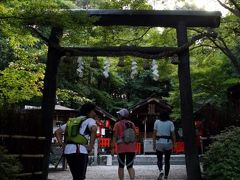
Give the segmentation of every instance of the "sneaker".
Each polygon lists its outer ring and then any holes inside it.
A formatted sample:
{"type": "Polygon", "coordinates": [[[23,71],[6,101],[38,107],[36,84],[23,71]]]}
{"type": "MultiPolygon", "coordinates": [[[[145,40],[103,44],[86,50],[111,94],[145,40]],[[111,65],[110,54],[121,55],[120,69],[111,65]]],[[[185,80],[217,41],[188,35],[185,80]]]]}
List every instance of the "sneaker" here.
{"type": "Polygon", "coordinates": [[[167,180],[169,178],[166,176],[165,175],[164,180],[167,180]]]}
{"type": "Polygon", "coordinates": [[[164,174],[163,170],[161,170],[159,174],[158,180],[162,180],[162,178],[164,174]]]}

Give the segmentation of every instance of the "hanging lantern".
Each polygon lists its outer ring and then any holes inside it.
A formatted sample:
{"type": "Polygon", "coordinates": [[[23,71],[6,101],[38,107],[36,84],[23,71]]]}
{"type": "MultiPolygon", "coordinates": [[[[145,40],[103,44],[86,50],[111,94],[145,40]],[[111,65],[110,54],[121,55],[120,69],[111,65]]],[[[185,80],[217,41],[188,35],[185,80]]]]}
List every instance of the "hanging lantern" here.
{"type": "Polygon", "coordinates": [[[109,73],[110,63],[108,59],[107,58],[104,62],[104,65],[103,70],[104,68],[103,75],[106,79],[107,78],[109,77],[109,73]]]}
{"type": "Polygon", "coordinates": [[[78,64],[77,73],[79,77],[83,77],[84,64],[82,58],[80,57],[79,56],[77,62],[78,64]]]}
{"type": "Polygon", "coordinates": [[[134,78],[137,74],[137,64],[134,60],[132,63],[131,71],[131,75],[130,76],[133,80],[134,78]]]}
{"type": "Polygon", "coordinates": [[[174,64],[179,64],[179,61],[178,56],[179,55],[175,54],[169,59],[171,59],[171,63],[174,64]]]}
{"type": "Polygon", "coordinates": [[[143,69],[145,70],[149,70],[150,68],[149,60],[145,59],[144,60],[143,69]]]}
{"type": "Polygon", "coordinates": [[[152,71],[153,78],[156,82],[159,78],[158,65],[156,61],[157,60],[153,60],[152,63],[152,67],[151,69],[152,71]]]}
{"type": "Polygon", "coordinates": [[[91,63],[90,62],[90,67],[94,68],[98,68],[101,66],[99,64],[96,56],[94,56],[91,63]]]}
{"type": "Polygon", "coordinates": [[[122,67],[124,67],[125,66],[124,57],[119,57],[119,61],[117,65],[117,66],[122,67]]]}

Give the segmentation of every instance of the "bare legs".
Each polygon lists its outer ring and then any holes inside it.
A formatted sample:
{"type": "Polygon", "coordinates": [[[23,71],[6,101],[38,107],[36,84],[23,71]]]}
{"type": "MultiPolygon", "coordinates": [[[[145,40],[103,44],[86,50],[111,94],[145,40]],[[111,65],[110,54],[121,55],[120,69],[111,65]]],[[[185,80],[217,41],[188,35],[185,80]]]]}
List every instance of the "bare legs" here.
{"type": "Polygon", "coordinates": [[[119,166],[118,171],[118,175],[120,180],[123,180],[124,178],[124,168],[120,168],[119,166]]]}
{"type": "Polygon", "coordinates": [[[128,171],[130,179],[133,180],[135,179],[135,172],[134,168],[128,168],[128,171]]]}
{"type": "MultiPolygon", "coordinates": [[[[130,179],[133,180],[135,179],[135,172],[134,168],[128,168],[128,171],[130,179]]],[[[120,180],[124,180],[124,168],[118,168],[118,175],[120,180]]]]}
{"type": "Polygon", "coordinates": [[[135,171],[133,167],[134,160],[135,156],[135,153],[133,152],[129,152],[125,153],[119,153],[118,156],[118,160],[119,164],[118,173],[119,179],[122,180],[124,179],[124,171],[125,161],[126,159],[126,164],[130,179],[133,180],[135,179],[135,171]]]}

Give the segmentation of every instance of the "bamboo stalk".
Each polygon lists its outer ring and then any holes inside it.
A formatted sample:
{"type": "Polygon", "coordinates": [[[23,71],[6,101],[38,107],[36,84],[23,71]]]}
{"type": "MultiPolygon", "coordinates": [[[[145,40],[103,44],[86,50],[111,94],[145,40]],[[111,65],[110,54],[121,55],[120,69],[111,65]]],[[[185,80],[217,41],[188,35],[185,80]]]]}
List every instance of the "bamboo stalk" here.
{"type": "Polygon", "coordinates": [[[36,139],[41,140],[45,140],[46,138],[47,137],[39,136],[30,136],[18,135],[14,135],[0,134],[0,138],[5,138],[20,139],[34,139],[35,140],[36,139]]]}

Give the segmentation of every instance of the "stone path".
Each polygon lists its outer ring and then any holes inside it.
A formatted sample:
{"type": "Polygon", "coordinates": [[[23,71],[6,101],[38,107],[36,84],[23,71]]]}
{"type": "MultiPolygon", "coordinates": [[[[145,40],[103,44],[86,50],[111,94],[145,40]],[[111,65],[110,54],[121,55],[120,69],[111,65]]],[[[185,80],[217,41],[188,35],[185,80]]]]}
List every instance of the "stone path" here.
{"type": "MultiPolygon", "coordinates": [[[[118,179],[117,172],[118,166],[89,166],[87,171],[86,180],[116,180],[118,179]]],[[[134,166],[136,173],[136,180],[153,180],[157,179],[158,174],[158,170],[156,165],[136,165],[138,166],[134,166]]],[[[185,165],[171,165],[171,168],[169,176],[169,180],[186,180],[186,170],[185,165]]],[[[48,178],[49,176],[49,180],[70,180],[72,179],[71,174],[69,170],[66,171],[50,172],[48,178]]],[[[125,179],[129,179],[128,176],[127,170],[125,168],[125,179]]]]}

